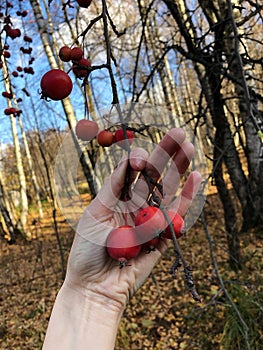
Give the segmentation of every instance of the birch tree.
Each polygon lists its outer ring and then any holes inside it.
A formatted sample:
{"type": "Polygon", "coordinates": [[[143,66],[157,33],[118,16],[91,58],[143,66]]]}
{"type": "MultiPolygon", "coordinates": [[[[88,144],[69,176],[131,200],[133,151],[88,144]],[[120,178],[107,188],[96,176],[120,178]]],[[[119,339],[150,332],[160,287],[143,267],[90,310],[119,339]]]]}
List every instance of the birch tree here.
{"type": "MultiPolygon", "coordinates": [[[[27,187],[26,178],[23,165],[22,158],[21,149],[18,134],[16,115],[13,112],[10,116],[10,120],[12,133],[15,152],[16,160],[16,165],[18,173],[19,180],[20,186],[21,210],[19,219],[21,226],[21,228],[27,237],[30,238],[30,232],[27,231],[26,228],[28,213],[28,208],[27,187]]],[[[11,92],[12,90],[8,68],[5,58],[1,54],[2,66],[2,70],[4,78],[4,84],[7,92],[11,92]]],[[[7,103],[9,108],[13,107],[11,100],[7,98],[7,103]]]]}
{"type": "MultiPolygon", "coordinates": [[[[49,64],[52,69],[61,68],[63,67],[62,62],[58,61],[58,57],[54,51],[57,45],[55,41],[54,32],[50,29],[48,24],[48,20],[44,19],[42,11],[40,4],[38,0],[30,0],[31,5],[33,10],[38,29],[40,35],[44,50],[46,54],[49,64]]],[[[74,132],[76,124],[76,118],[72,104],[69,97],[67,97],[61,101],[67,120],[69,127],[71,131],[75,146],[79,153],[83,153],[83,156],[80,157],[80,161],[85,175],[88,182],[90,191],[92,196],[96,196],[96,191],[94,186],[91,169],[91,165],[87,153],[83,150],[82,150],[74,132]]]]}

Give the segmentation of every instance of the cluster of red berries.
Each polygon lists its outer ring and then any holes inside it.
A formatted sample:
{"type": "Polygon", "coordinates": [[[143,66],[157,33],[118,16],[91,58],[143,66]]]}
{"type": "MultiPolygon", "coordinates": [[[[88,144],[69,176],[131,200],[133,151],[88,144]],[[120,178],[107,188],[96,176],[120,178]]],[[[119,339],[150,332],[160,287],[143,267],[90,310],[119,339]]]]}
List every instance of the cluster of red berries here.
{"type": "MultiPolygon", "coordinates": [[[[44,99],[61,100],[69,96],[72,90],[73,86],[71,79],[67,73],[59,69],[52,69],[45,73],[41,79],[40,85],[41,87],[41,97],[44,99]]],[[[72,47],[66,46],[61,47],[59,51],[59,58],[64,62],[72,62],[72,70],[77,78],[83,78],[87,77],[90,71],[91,63],[88,59],[85,58],[83,50],[79,47],[72,47]]],[[[92,0],[76,0],[80,7],[86,8],[91,4],[92,0]]],[[[20,48],[25,53],[30,53],[30,49],[26,49],[20,48]]],[[[30,37],[24,37],[24,40],[30,42],[30,37]]],[[[95,129],[94,126],[90,128],[92,129],[94,134],[95,129]]],[[[88,137],[88,140],[92,138],[93,137],[88,137]]],[[[87,137],[84,136],[86,142],[87,137]]]]}
{"type": "MultiPolygon", "coordinates": [[[[73,86],[72,80],[68,74],[62,70],[58,69],[51,69],[43,75],[40,82],[41,92],[42,98],[47,99],[49,98],[56,101],[61,100],[69,96],[72,90],[73,86]]],[[[71,61],[73,64],[72,68],[73,72],[77,78],[83,78],[87,76],[88,71],[91,66],[90,61],[84,58],[84,54],[82,48],[78,47],[71,48],[67,46],[63,46],[59,52],[59,56],[62,61],[67,62],[71,61]]]]}
{"type": "MultiPolygon", "coordinates": [[[[4,15],[4,13],[0,12],[0,18],[4,16],[4,21],[3,19],[4,24],[3,29],[6,33],[6,38],[10,38],[13,40],[20,37],[21,35],[21,30],[18,28],[13,28],[12,22],[11,21],[11,17],[8,15],[4,15]]],[[[12,54],[8,50],[10,45],[4,44],[3,48],[0,53],[2,55],[6,58],[10,58],[12,54]]],[[[33,69],[30,65],[35,61],[34,57],[30,57],[29,61],[29,67],[25,67],[24,69],[24,73],[30,74],[34,74],[34,70],[33,69]]],[[[26,47],[22,46],[21,48],[20,46],[20,51],[27,55],[31,55],[33,50],[32,47],[26,47]]],[[[17,16],[26,17],[28,13],[29,12],[25,10],[23,11],[18,11],[16,12],[17,16]]],[[[29,36],[28,35],[24,35],[23,40],[27,43],[32,43],[33,39],[29,36]]],[[[18,71],[15,71],[11,73],[14,77],[18,77],[19,76],[18,71]]],[[[13,6],[6,6],[9,7],[14,7],[11,3],[9,4],[13,6]]],[[[2,64],[0,64],[0,68],[2,68],[2,64]]]]}
{"type": "Polygon", "coordinates": [[[17,109],[13,107],[9,108],[6,108],[4,111],[5,116],[6,115],[10,115],[19,116],[22,112],[22,110],[17,109]]]}
{"type": "Polygon", "coordinates": [[[86,77],[90,67],[91,67],[91,63],[88,59],[84,58],[84,54],[83,50],[79,47],[75,47],[71,48],[68,46],[62,46],[59,52],[59,56],[61,60],[65,62],[70,62],[70,60],[73,64],[72,70],[77,78],[84,78],[86,77]]]}
{"type": "Polygon", "coordinates": [[[171,210],[167,210],[167,214],[170,222],[168,222],[162,210],[158,207],[152,206],[148,206],[147,208],[141,209],[135,218],[134,222],[135,226],[124,225],[112,230],[107,238],[106,245],[106,250],[110,257],[118,261],[119,265],[121,268],[126,265],[129,259],[136,258],[143,248],[148,252],[154,250],[162,239],[172,239],[171,224],[176,238],[181,238],[184,226],[184,220],[179,214],[171,210]]]}
{"type": "Polygon", "coordinates": [[[5,32],[6,30],[6,35],[12,39],[16,39],[16,38],[21,36],[21,32],[20,29],[16,28],[18,29],[13,28],[8,24],[7,23],[4,27],[5,32]]]}
{"type": "Polygon", "coordinates": [[[11,99],[13,98],[13,94],[11,91],[10,93],[6,91],[4,91],[3,93],[2,91],[2,96],[6,98],[11,99]]]}
{"type": "Polygon", "coordinates": [[[125,149],[126,147],[126,141],[131,145],[134,139],[134,131],[126,129],[126,132],[122,127],[113,132],[108,130],[101,130],[99,133],[99,128],[97,123],[93,121],[85,119],[80,119],[76,125],[75,131],[78,138],[83,141],[89,141],[96,137],[99,145],[103,147],[110,147],[113,143],[117,143],[121,147],[125,149]]]}

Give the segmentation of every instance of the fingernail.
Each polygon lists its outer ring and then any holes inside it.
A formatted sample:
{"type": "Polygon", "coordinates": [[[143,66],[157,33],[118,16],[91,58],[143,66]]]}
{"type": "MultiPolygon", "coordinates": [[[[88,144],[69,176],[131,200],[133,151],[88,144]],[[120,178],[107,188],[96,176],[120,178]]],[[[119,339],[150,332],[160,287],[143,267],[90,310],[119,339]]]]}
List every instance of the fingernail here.
{"type": "Polygon", "coordinates": [[[140,169],[144,168],[145,166],[146,160],[144,158],[140,157],[136,157],[134,160],[134,165],[140,169]]]}

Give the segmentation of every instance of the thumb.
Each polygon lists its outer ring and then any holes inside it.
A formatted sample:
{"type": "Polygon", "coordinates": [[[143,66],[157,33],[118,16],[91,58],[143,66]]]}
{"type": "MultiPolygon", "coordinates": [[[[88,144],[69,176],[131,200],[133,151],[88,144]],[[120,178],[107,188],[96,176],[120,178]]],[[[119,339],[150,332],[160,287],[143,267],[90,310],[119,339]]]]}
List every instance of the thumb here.
{"type": "Polygon", "coordinates": [[[125,181],[126,172],[128,164],[128,158],[121,160],[117,167],[113,172],[109,178],[105,181],[101,188],[96,197],[92,202],[89,207],[93,207],[96,211],[100,210],[101,206],[111,211],[113,210],[119,200],[125,181]]]}

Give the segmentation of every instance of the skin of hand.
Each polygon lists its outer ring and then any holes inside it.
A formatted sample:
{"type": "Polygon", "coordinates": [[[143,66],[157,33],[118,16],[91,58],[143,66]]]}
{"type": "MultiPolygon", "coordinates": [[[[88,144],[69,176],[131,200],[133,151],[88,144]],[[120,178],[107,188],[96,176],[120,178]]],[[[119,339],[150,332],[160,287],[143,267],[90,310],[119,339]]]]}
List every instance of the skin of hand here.
{"type": "Polygon", "coordinates": [[[105,244],[108,235],[112,229],[125,224],[125,220],[132,224],[134,216],[138,207],[146,205],[146,199],[149,193],[147,185],[142,175],[134,184],[137,175],[143,170],[154,180],[158,180],[169,161],[169,168],[166,172],[162,182],[165,195],[163,203],[167,208],[176,209],[181,215],[185,215],[201,184],[201,175],[196,171],[190,173],[179,196],[174,200],[174,194],[180,183],[180,179],[186,173],[194,153],[194,146],[189,142],[185,140],[185,132],[179,128],[174,128],[168,132],[149,156],[145,150],[138,148],[132,149],[128,159],[123,159],[118,166],[104,184],[96,197],[87,207],[79,223],[69,257],[67,272],[64,285],[84,296],[96,296],[97,300],[108,300],[120,310],[124,309],[129,299],[144,282],[163,253],[169,247],[166,239],[162,239],[157,249],[148,254],[141,252],[139,256],[129,261],[129,265],[121,269],[117,267],[117,262],[109,257],[106,251],[105,244]],[[120,199],[125,182],[125,176],[128,165],[130,169],[130,185],[135,185],[131,193],[131,200],[124,204],[120,199]]]}
{"type": "Polygon", "coordinates": [[[201,182],[201,175],[195,171],[189,175],[178,197],[174,199],[176,191],[180,184],[181,179],[187,170],[194,153],[194,146],[185,140],[185,134],[182,129],[178,128],[169,131],[155,148],[149,156],[144,149],[135,148],[131,150],[128,158],[122,160],[112,174],[106,181],[96,197],[88,206],[79,222],[69,257],[66,278],[55,300],[42,350],[85,350],[89,349],[104,350],[114,350],[119,323],[128,300],[144,282],[168,245],[167,240],[163,239],[155,251],[148,254],[142,252],[134,259],[129,260],[129,265],[120,269],[115,261],[108,256],[105,246],[107,237],[112,229],[127,223],[132,225],[134,216],[139,209],[147,205],[148,187],[142,174],[144,171],[154,181],[159,180],[162,173],[166,168],[162,181],[164,197],[162,203],[163,207],[172,209],[184,216],[197,192],[201,182]],[[123,189],[131,188],[129,200],[122,201],[123,189]],[[126,175],[128,168],[130,177],[128,182],[126,175]]]}

